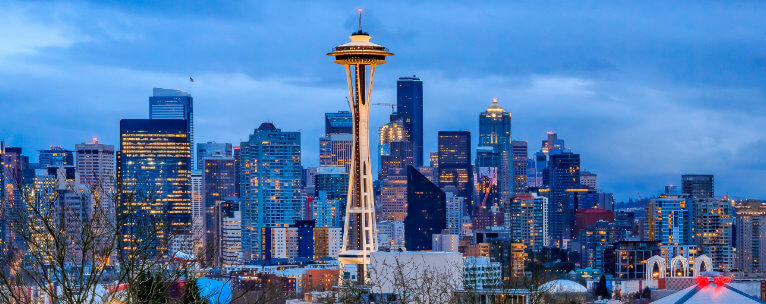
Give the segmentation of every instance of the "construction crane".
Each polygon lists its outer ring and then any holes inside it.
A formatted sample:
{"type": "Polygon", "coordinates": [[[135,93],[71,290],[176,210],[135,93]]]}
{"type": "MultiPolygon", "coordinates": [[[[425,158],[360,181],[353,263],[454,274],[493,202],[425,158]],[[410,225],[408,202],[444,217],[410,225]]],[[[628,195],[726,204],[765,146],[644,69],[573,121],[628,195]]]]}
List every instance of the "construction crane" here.
{"type": "Polygon", "coordinates": [[[395,110],[396,104],[392,103],[372,103],[373,106],[389,106],[391,107],[391,111],[392,113],[396,111],[395,110]]]}

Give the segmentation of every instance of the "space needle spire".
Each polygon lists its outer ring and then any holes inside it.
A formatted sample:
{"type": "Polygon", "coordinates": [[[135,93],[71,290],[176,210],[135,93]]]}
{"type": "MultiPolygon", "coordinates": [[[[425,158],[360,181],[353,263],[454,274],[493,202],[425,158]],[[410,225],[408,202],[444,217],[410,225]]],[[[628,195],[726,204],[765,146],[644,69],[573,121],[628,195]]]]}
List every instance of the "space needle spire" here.
{"type": "Polygon", "coordinates": [[[327,55],[335,57],[335,63],[345,66],[349,92],[349,106],[352,114],[353,126],[353,141],[346,211],[342,244],[339,260],[345,274],[348,265],[355,265],[356,273],[350,273],[349,277],[355,276],[356,282],[360,284],[365,283],[368,276],[367,268],[370,263],[370,253],[378,250],[375,223],[375,206],[373,198],[372,178],[370,158],[369,129],[369,113],[371,102],[370,98],[376,66],[386,63],[386,57],[393,55],[386,47],[370,42],[371,36],[361,29],[361,8],[359,14],[359,30],[351,34],[350,42],[337,46],[327,55]]]}

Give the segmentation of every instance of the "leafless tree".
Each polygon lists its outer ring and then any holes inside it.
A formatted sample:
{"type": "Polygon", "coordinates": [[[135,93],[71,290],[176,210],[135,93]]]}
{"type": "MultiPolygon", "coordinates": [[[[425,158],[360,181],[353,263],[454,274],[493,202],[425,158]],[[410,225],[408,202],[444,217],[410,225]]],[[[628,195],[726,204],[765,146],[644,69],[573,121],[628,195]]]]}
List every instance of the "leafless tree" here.
{"type": "Polygon", "coordinates": [[[31,303],[41,299],[56,303],[92,304],[117,302],[126,303],[142,303],[142,293],[166,288],[192,274],[194,263],[170,250],[177,241],[184,241],[185,236],[175,234],[166,224],[164,213],[150,208],[158,200],[149,182],[135,187],[130,191],[113,187],[114,183],[102,183],[84,186],[66,178],[59,172],[54,176],[35,178],[33,182],[21,183],[20,177],[13,189],[13,194],[3,197],[0,214],[3,221],[2,252],[0,259],[0,303],[31,303]],[[158,279],[146,280],[148,274],[158,279]]]}

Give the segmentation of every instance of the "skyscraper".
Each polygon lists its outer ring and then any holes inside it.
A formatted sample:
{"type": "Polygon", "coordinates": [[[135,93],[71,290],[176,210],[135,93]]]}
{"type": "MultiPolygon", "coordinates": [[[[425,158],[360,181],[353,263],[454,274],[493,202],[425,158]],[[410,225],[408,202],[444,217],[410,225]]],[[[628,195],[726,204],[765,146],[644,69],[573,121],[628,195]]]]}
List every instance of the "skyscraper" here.
{"type": "Polygon", "coordinates": [[[649,229],[649,240],[655,241],[659,241],[661,245],[671,245],[675,244],[684,245],[689,245],[694,244],[693,239],[693,217],[695,208],[691,199],[684,195],[673,195],[665,194],[653,199],[649,203],[649,209],[647,214],[649,229]]]}
{"type": "Polygon", "coordinates": [[[713,197],[714,193],[714,175],[696,175],[688,174],[686,175],[682,175],[682,193],[691,195],[694,198],[709,198],[713,197]]]}
{"type": "Polygon", "coordinates": [[[344,167],[320,167],[314,177],[314,183],[317,195],[317,199],[320,203],[326,201],[325,203],[317,206],[336,208],[332,210],[325,210],[325,214],[332,215],[332,217],[327,219],[331,224],[330,226],[324,226],[318,219],[315,226],[320,227],[343,227],[344,220],[348,195],[349,173],[344,167]]]}
{"type": "Polygon", "coordinates": [[[215,208],[218,203],[226,200],[235,198],[235,176],[234,159],[230,157],[207,157],[202,159],[204,169],[203,173],[204,201],[204,211],[205,251],[209,255],[205,257],[208,261],[212,261],[215,257],[216,251],[216,222],[215,208]]]}
{"type": "Polygon", "coordinates": [[[233,265],[240,262],[242,253],[241,248],[241,234],[242,230],[241,223],[241,213],[238,202],[236,198],[232,198],[222,201],[217,201],[214,212],[215,216],[214,241],[216,243],[215,248],[219,248],[217,258],[216,265],[233,265]]]}
{"type": "Polygon", "coordinates": [[[440,233],[447,228],[446,215],[446,195],[441,189],[430,181],[414,167],[408,165],[407,170],[407,215],[404,220],[405,234],[405,246],[408,251],[412,251],[431,250],[432,240],[432,235],[440,233]]]}
{"type": "Polygon", "coordinates": [[[763,201],[757,200],[748,200],[736,206],[736,242],[737,246],[736,255],[736,267],[746,273],[765,273],[764,261],[766,261],[766,245],[766,205],[763,201]]]}
{"type": "Polygon", "coordinates": [[[379,127],[379,145],[380,165],[378,179],[382,181],[386,179],[391,169],[402,169],[414,164],[414,146],[404,126],[402,119],[397,116],[399,114],[392,114],[390,122],[379,127]]]}
{"type": "Polygon", "coordinates": [[[479,114],[479,147],[491,147],[493,152],[498,160],[497,167],[497,185],[500,196],[500,200],[507,200],[512,194],[512,166],[511,131],[511,114],[503,109],[497,102],[497,98],[494,98],[492,102],[485,111],[479,114]]]}
{"type": "Polygon", "coordinates": [[[369,34],[361,30],[361,9],[360,12],[360,29],[356,32],[352,33],[350,42],[335,47],[328,55],[335,57],[335,63],[345,66],[350,96],[349,104],[353,119],[353,149],[349,174],[349,195],[346,211],[342,249],[339,258],[343,269],[344,276],[357,278],[358,283],[364,283],[367,277],[367,266],[370,262],[370,253],[377,251],[377,247],[375,223],[375,207],[373,195],[369,142],[369,113],[371,102],[370,98],[376,66],[386,63],[386,57],[393,55],[386,47],[371,43],[369,34]],[[356,269],[356,275],[345,271],[348,264],[356,266],[347,269],[356,269]]]}
{"type": "Polygon", "coordinates": [[[333,112],[325,113],[325,135],[329,136],[333,134],[352,134],[353,120],[351,112],[347,111],[339,111],[337,112],[333,112]]]}
{"type": "Polygon", "coordinates": [[[240,179],[241,169],[241,150],[239,146],[235,146],[234,148],[233,146],[233,156],[235,167],[235,196],[239,198],[240,196],[240,185],[241,177],[240,179]]]}
{"type": "Polygon", "coordinates": [[[466,131],[439,131],[438,134],[438,179],[440,187],[444,188],[450,186],[456,189],[455,195],[466,198],[466,208],[470,213],[473,208],[472,198],[473,194],[473,175],[471,163],[471,147],[470,132],[466,131]]]}
{"type": "Polygon", "coordinates": [[[464,204],[465,198],[456,196],[450,192],[446,192],[446,221],[447,227],[449,234],[462,235],[462,225],[464,213],[464,204]]]}
{"type": "Polygon", "coordinates": [[[507,220],[510,224],[511,238],[523,243],[529,248],[534,251],[538,251],[549,244],[548,198],[531,194],[521,194],[514,197],[508,207],[509,215],[507,220]]]}
{"type": "Polygon", "coordinates": [[[69,166],[74,166],[74,155],[73,151],[64,149],[59,146],[51,146],[50,149],[44,150],[39,150],[39,167],[42,168],[52,167],[69,166]]]}
{"type": "Polygon", "coordinates": [[[714,267],[720,270],[726,270],[734,268],[733,234],[733,201],[726,199],[704,198],[696,198],[694,201],[695,214],[694,212],[694,236],[695,242],[702,252],[711,258],[714,267]]]}
{"type": "Polygon", "coordinates": [[[115,190],[115,153],[114,146],[99,143],[95,137],[93,140],[75,145],[76,157],[76,166],[79,178],[81,184],[87,186],[97,186],[108,192],[115,190]]]}
{"type": "Polygon", "coordinates": [[[174,89],[153,88],[153,95],[149,99],[149,119],[184,119],[187,125],[188,139],[190,145],[190,153],[193,162],[194,150],[193,103],[193,98],[189,93],[174,89]]]}
{"type": "Polygon", "coordinates": [[[563,240],[571,238],[569,226],[573,212],[569,205],[569,195],[566,190],[576,188],[580,185],[580,155],[567,151],[555,154],[550,154],[548,166],[548,180],[547,184],[550,188],[549,201],[549,227],[551,237],[557,247],[563,246],[563,240]]]}
{"type": "Polygon", "coordinates": [[[331,134],[319,138],[319,149],[320,167],[343,167],[345,171],[349,170],[351,165],[352,145],[353,143],[352,138],[352,134],[348,133],[337,133],[331,134]]]}
{"type": "Polygon", "coordinates": [[[205,207],[205,199],[203,177],[203,170],[192,170],[190,179],[191,181],[191,197],[192,229],[192,233],[194,237],[194,246],[195,254],[200,254],[204,252],[205,238],[206,233],[205,228],[205,216],[206,212],[205,207]]]}
{"type": "Polygon", "coordinates": [[[225,143],[209,142],[205,143],[197,143],[196,161],[196,170],[204,170],[204,158],[218,157],[216,158],[224,157],[231,158],[233,152],[233,148],[231,143],[225,143]]]}
{"type": "Polygon", "coordinates": [[[408,184],[406,168],[391,168],[386,178],[381,183],[381,192],[379,206],[380,213],[379,216],[381,220],[403,221],[407,214],[407,188],[408,184]]]}
{"type": "Polygon", "coordinates": [[[399,77],[397,81],[397,113],[402,120],[405,130],[409,136],[409,140],[413,143],[414,159],[414,167],[423,167],[423,83],[419,78],[413,75],[412,77],[399,77]]]}
{"type": "Polygon", "coordinates": [[[528,192],[527,191],[527,167],[529,163],[527,141],[512,141],[511,145],[512,147],[512,188],[512,194],[516,195],[528,192]]]}
{"type": "Polygon", "coordinates": [[[191,227],[192,223],[190,174],[191,170],[191,160],[188,124],[185,120],[169,119],[121,119],[120,124],[120,151],[118,155],[118,167],[117,174],[121,201],[117,212],[128,218],[128,223],[123,227],[124,246],[131,246],[132,242],[147,237],[143,234],[147,220],[156,221],[164,228],[158,236],[157,249],[190,252],[191,227]],[[172,240],[171,244],[164,243],[163,240],[172,240]],[[133,194],[138,196],[131,200],[133,194]],[[157,214],[162,215],[158,219],[157,214]]]}
{"type": "Polygon", "coordinates": [[[285,132],[275,127],[272,123],[264,122],[249,137],[248,141],[241,143],[240,206],[242,213],[243,237],[242,244],[244,261],[259,260],[263,259],[262,238],[264,231],[273,227],[287,227],[300,219],[302,199],[301,192],[301,141],[299,132],[285,132]]]}

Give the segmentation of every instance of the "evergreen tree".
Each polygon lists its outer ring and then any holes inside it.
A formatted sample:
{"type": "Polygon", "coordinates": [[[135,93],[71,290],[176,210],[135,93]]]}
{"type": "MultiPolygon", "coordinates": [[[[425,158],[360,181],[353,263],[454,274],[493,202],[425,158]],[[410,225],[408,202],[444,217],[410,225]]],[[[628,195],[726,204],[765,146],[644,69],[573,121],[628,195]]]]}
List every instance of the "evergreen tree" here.
{"type": "Polygon", "coordinates": [[[209,304],[209,301],[201,295],[201,291],[197,283],[197,279],[189,279],[184,283],[183,294],[179,304],[209,304]]]}
{"type": "Polygon", "coordinates": [[[132,293],[136,303],[141,304],[169,304],[169,300],[168,287],[160,272],[155,273],[146,271],[139,274],[137,280],[138,284],[132,288],[132,293]]]}
{"type": "Polygon", "coordinates": [[[604,274],[602,274],[599,281],[598,285],[596,289],[596,295],[597,297],[601,297],[603,299],[609,299],[610,297],[606,284],[606,279],[604,274]]]}

